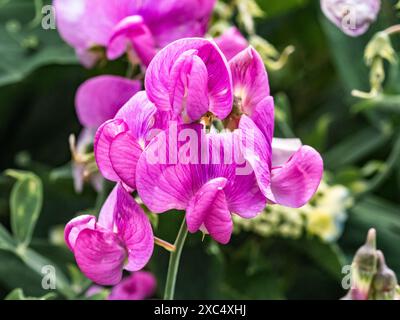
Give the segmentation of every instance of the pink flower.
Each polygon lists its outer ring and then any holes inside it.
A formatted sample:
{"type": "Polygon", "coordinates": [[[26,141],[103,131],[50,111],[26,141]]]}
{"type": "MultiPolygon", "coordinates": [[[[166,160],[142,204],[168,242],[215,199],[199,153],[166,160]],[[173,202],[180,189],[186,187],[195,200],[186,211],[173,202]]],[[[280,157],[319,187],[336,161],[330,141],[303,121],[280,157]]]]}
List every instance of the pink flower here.
{"type": "Polygon", "coordinates": [[[102,46],[107,48],[107,57],[112,60],[117,58],[129,49],[146,67],[155,54],[156,50],[179,38],[194,36],[203,36],[207,29],[207,25],[216,0],[145,0],[141,1],[123,0],[114,1],[108,0],[55,0],[56,18],[58,30],[65,41],[75,48],[77,54],[83,64],[87,66],[92,66],[98,58],[94,52],[89,50],[95,46],[102,46]]]}
{"type": "Polygon", "coordinates": [[[318,152],[309,146],[302,146],[295,150],[290,155],[286,162],[277,161],[272,165],[273,154],[272,141],[274,126],[274,103],[270,93],[268,78],[262,59],[256,51],[251,47],[236,55],[230,62],[235,100],[234,111],[230,118],[231,128],[239,127],[242,133],[241,137],[244,157],[253,168],[259,187],[269,202],[291,207],[300,207],[310,200],[318,188],[323,172],[323,162],[318,152]],[[254,144],[247,148],[245,139],[248,134],[252,134],[254,138],[254,144]]]}
{"type": "Polygon", "coordinates": [[[228,61],[240,52],[247,48],[249,45],[246,39],[240,32],[236,27],[232,27],[227,29],[224,33],[215,39],[216,43],[226,57],[228,61]]]}
{"type": "Polygon", "coordinates": [[[141,208],[127,192],[118,184],[109,196],[101,210],[98,220],[94,216],[84,215],[73,219],[65,226],[65,240],[70,250],[74,253],[77,264],[86,277],[101,285],[114,285],[120,282],[123,269],[130,271],[136,271],[142,269],[147,263],[152,255],[154,242],[152,229],[149,220],[141,208]]]}
{"type": "Polygon", "coordinates": [[[145,86],[149,98],[159,110],[172,114],[171,118],[181,120],[188,123],[198,120],[209,110],[222,120],[231,113],[232,103],[232,83],[230,71],[226,59],[213,41],[197,38],[188,38],[173,42],[158,53],[151,62],[146,73],[145,86]]]}
{"type": "Polygon", "coordinates": [[[139,271],[123,279],[120,283],[113,287],[110,294],[108,298],[110,300],[144,300],[152,297],[155,293],[157,283],[156,279],[152,273],[143,271],[139,271]]]}
{"type": "Polygon", "coordinates": [[[381,0],[321,0],[321,8],[326,17],[346,34],[355,37],[362,35],[367,31],[369,27],[376,19],[379,13],[381,5],[381,0]]]}
{"type": "Polygon", "coordinates": [[[236,173],[242,166],[239,161],[235,146],[236,138],[233,133],[215,134],[205,134],[201,125],[192,124],[180,127],[175,133],[169,130],[157,136],[148,146],[142,154],[137,165],[137,178],[136,182],[139,195],[151,212],[160,213],[173,209],[186,210],[186,219],[189,231],[193,233],[199,230],[209,234],[217,241],[223,244],[229,243],[233,227],[231,214],[235,213],[245,218],[252,218],[262,211],[266,203],[265,198],[258,187],[254,174],[240,175],[236,173]],[[188,141],[178,143],[177,150],[184,146],[184,150],[190,150],[190,159],[184,160],[182,153],[177,161],[173,160],[169,151],[173,136],[180,137],[196,132],[188,141]],[[165,161],[156,161],[153,155],[157,154],[166,154],[169,158],[165,161]]]}

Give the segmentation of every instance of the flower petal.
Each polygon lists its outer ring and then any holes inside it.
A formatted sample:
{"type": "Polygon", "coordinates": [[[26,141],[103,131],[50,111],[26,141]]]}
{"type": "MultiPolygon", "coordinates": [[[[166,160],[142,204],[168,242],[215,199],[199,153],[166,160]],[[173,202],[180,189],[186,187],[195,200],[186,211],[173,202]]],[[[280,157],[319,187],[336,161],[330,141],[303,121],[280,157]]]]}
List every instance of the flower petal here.
{"type": "Polygon", "coordinates": [[[160,128],[160,124],[155,120],[157,109],[152,102],[148,99],[145,91],[140,91],[131,98],[118,112],[115,116],[115,119],[122,119],[129,126],[129,131],[134,139],[143,147],[146,145],[150,138],[149,133],[152,128],[160,128]]]}
{"type": "Polygon", "coordinates": [[[223,178],[217,178],[209,181],[201,187],[189,203],[186,213],[186,219],[189,232],[194,233],[204,226],[207,232],[217,241],[223,244],[225,244],[229,242],[233,228],[233,224],[230,212],[229,212],[224,192],[223,190],[227,183],[227,179],[223,178]]]}
{"type": "Polygon", "coordinates": [[[156,279],[152,273],[144,271],[138,271],[123,280],[113,288],[108,298],[110,300],[143,300],[151,297],[154,295],[156,288],[156,279]]]}
{"type": "Polygon", "coordinates": [[[240,131],[238,131],[241,141],[241,145],[244,158],[246,159],[251,166],[253,170],[259,186],[265,196],[270,185],[271,163],[272,152],[271,145],[271,140],[267,140],[261,131],[250,118],[245,115],[242,115],[239,125],[240,131]]]}
{"type": "Polygon", "coordinates": [[[88,215],[81,215],[69,221],[65,227],[64,234],[64,238],[67,245],[69,249],[73,252],[74,252],[75,243],[78,236],[81,231],[87,229],[94,229],[96,225],[96,219],[94,216],[88,215]]]}
{"type": "Polygon", "coordinates": [[[277,138],[273,138],[272,143],[272,166],[274,167],[282,165],[287,162],[294,153],[299,150],[302,146],[301,140],[296,138],[288,139],[277,138]]]}
{"type": "Polygon", "coordinates": [[[270,91],[268,77],[263,61],[259,54],[251,46],[241,52],[231,59],[229,63],[232,74],[234,94],[236,98],[240,99],[242,112],[252,117],[254,111],[257,105],[264,99],[270,95],[270,91]]]}
{"type": "Polygon", "coordinates": [[[215,37],[215,42],[224,54],[228,61],[230,60],[239,53],[243,50],[245,50],[249,45],[246,39],[240,32],[236,27],[231,27],[226,30],[223,34],[216,38],[215,37]]]}
{"type": "Polygon", "coordinates": [[[141,85],[139,81],[130,80],[119,76],[104,75],[92,78],[83,83],[78,89],[75,100],[76,110],[80,123],[84,126],[90,128],[96,128],[106,121],[113,118],[117,112],[134,94],[140,90],[141,85]]]}
{"type": "Polygon", "coordinates": [[[172,74],[172,67],[183,53],[190,50],[197,50],[197,55],[203,62],[207,68],[208,78],[208,96],[210,103],[209,110],[222,119],[228,116],[231,110],[233,98],[232,93],[232,81],[230,71],[225,58],[215,43],[209,40],[198,38],[187,38],[175,41],[160,51],[154,58],[150,64],[146,73],[145,86],[150,100],[162,111],[168,111],[173,110],[170,101],[170,86],[172,74]]]}
{"type": "Polygon", "coordinates": [[[142,152],[142,148],[130,134],[129,132],[125,132],[118,135],[114,138],[111,144],[110,149],[110,159],[112,167],[122,182],[126,184],[129,188],[134,189],[136,188],[136,166],[139,158],[142,152]]]}
{"type": "Polygon", "coordinates": [[[111,60],[117,59],[119,57],[124,54],[130,42],[136,54],[142,63],[147,66],[156,53],[156,45],[153,37],[150,31],[144,22],[142,17],[138,15],[131,15],[133,16],[128,16],[120,21],[113,29],[113,31],[108,43],[107,50],[107,58],[111,60]]]}
{"type": "Polygon", "coordinates": [[[117,213],[115,222],[118,230],[118,234],[128,250],[128,263],[125,267],[126,270],[131,271],[136,271],[142,269],[148,262],[153,252],[154,244],[154,238],[152,228],[149,220],[143,210],[123,187],[118,187],[117,204],[117,213]]]}
{"type": "Polygon", "coordinates": [[[303,146],[282,166],[273,168],[272,171],[271,185],[266,194],[269,201],[286,206],[297,208],[302,206],[308,202],[317,190],[321,180],[323,172],[323,160],[316,150],[308,146],[303,146]]]}
{"type": "Polygon", "coordinates": [[[117,200],[117,194],[119,186],[119,184],[116,184],[116,185],[113,189],[108,196],[101,209],[99,214],[98,221],[98,225],[110,231],[113,231],[114,227],[114,222],[117,206],[116,208],[117,200]]]}
{"type": "Polygon", "coordinates": [[[74,251],[76,261],[80,269],[85,275],[87,277],[96,283],[102,285],[114,285],[120,282],[122,275],[122,270],[126,256],[126,252],[122,244],[117,235],[112,232],[104,230],[95,230],[85,229],[80,232],[76,240],[74,251]]]}
{"type": "Polygon", "coordinates": [[[208,96],[208,89],[207,85],[208,77],[207,69],[203,61],[197,56],[197,50],[188,50],[180,55],[179,57],[172,67],[169,93],[170,95],[170,102],[173,108],[175,115],[179,116],[184,111],[184,119],[189,118],[187,122],[192,122],[201,118],[208,110],[209,103],[208,96]]]}
{"type": "Polygon", "coordinates": [[[110,150],[111,144],[113,140],[116,136],[122,132],[126,132],[128,128],[127,124],[121,119],[114,119],[106,122],[99,128],[96,134],[94,141],[94,151],[97,165],[100,171],[105,178],[112,181],[119,181],[120,179],[116,173],[112,165],[110,158],[110,150]]]}

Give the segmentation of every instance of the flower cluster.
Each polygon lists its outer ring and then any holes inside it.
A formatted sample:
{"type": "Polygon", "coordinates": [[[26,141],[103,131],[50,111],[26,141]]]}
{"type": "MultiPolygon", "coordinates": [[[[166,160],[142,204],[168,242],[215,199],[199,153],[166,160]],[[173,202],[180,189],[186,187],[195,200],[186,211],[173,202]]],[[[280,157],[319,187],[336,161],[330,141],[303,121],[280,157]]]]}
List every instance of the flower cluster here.
{"type": "MultiPolygon", "coordinates": [[[[137,56],[146,68],[143,91],[139,82],[113,76],[103,76],[92,79],[83,84],[77,93],[76,102],[77,114],[86,131],[94,135],[94,158],[102,177],[117,183],[101,210],[99,217],[84,215],[71,220],[65,228],[65,239],[81,270],[89,278],[100,285],[115,285],[121,281],[123,270],[134,271],[142,269],[148,262],[153,252],[154,238],[149,220],[130,193],[135,192],[143,205],[153,213],[163,213],[173,209],[185,211],[185,220],[190,233],[201,231],[223,245],[229,243],[233,230],[233,214],[246,219],[255,218],[267,205],[274,204],[295,208],[305,205],[316,192],[322,178],[323,164],[320,154],[311,147],[302,145],[298,140],[273,139],[274,127],[274,101],[270,92],[268,76],[262,59],[256,50],[242,41],[227,48],[225,39],[218,41],[221,47],[214,41],[193,36],[202,35],[214,1],[203,1],[195,8],[192,1],[166,1],[160,6],[151,5],[151,1],[109,1],[98,7],[89,1],[80,1],[69,9],[84,12],[88,26],[79,37],[80,43],[74,37],[70,38],[62,30],[72,30],[69,23],[76,14],[68,16],[66,9],[58,20],[61,32],[77,50],[78,54],[87,54],[92,44],[106,46],[109,59],[115,58],[127,50],[137,56]],[[185,37],[189,32],[192,37],[170,42],[176,38],[185,37]]],[[[57,0],[56,4],[61,7],[67,0],[57,0]]]]}

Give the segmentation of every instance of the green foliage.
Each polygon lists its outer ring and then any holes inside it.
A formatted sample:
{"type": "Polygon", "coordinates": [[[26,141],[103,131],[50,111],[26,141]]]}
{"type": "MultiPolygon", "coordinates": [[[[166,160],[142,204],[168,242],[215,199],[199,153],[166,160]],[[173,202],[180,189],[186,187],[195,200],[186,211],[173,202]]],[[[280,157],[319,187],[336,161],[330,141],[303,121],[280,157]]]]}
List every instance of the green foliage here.
{"type": "Polygon", "coordinates": [[[42,207],[43,195],[43,189],[41,181],[37,176],[31,173],[27,172],[12,170],[7,170],[5,174],[12,177],[17,180],[12,190],[10,199],[11,221],[11,225],[14,236],[19,242],[25,245],[28,245],[32,237],[32,235],[42,207]]]}

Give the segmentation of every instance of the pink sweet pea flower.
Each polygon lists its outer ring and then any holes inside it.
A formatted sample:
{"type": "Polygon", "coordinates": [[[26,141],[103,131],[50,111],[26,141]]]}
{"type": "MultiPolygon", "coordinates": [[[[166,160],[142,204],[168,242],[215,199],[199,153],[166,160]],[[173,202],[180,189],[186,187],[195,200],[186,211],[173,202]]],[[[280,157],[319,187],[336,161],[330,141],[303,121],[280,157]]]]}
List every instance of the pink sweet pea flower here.
{"type": "Polygon", "coordinates": [[[149,98],[159,110],[171,114],[172,119],[188,123],[198,120],[209,111],[221,119],[227,118],[232,109],[232,83],[230,71],[225,57],[214,42],[206,39],[196,38],[187,38],[173,42],[158,53],[148,67],[145,80],[145,87],[149,98]]]}
{"type": "Polygon", "coordinates": [[[248,47],[249,45],[247,40],[240,32],[236,27],[231,27],[225,31],[225,32],[215,39],[215,41],[218,46],[224,54],[228,61],[230,60],[239,53],[248,47]]]}
{"type": "Polygon", "coordinates": [[[150,222],[144,212],[131,196],[118,184],[111,193],[102,208],[98,220],[94,216],[84,215],[73,219],[65,226],[65,240],[70,250],[74,253],[77,264],[86,277],[101,285],[115,285],[121,281],[123,269],[130,271],[136,271],[142,269],[147,263],[152,255],[154,244],[153,234],[150,222]]]}
{"type": "Polygon", "coordinates": [[[291,154],[285,163],[280,162],[272,164],[273,154],[272,141],[274,126],[274,103],[270,93],[268,78],[263,61],[259,55],[253,48],[250,47],[237,55],[230,61],[230,65],[232,73],[235,102],[234,108],[229,120],[231,129],[237,127],[241,130],[242,150],[245,158],[253,168],[260,189],[270,202],[292,207],[300,207],[310,200],[318,188],[323,172],[323,162],[318,152],[309,146],[301,146],[291,154]],[[254,138],[254,144],[249,147],[246,146],[245,139],[250,133],[254,138]]]}
{"type": "Polygon", "coordinates": [[[113,287],[109,296],[107,300],[144,300],[151,297],[155,294],[157,283],[156,279],[152,273],[144,271],[138,271],[127,277],[123,279],[120,283],[113,287]]]}
{"type": "Polygon", "coordinates": [[[322,10],[326,17],[347,35],[355,37],[359,36],[365,33],[373,22],[377,19],[381,6],[381,0],[321,0],[320,2],[322,10]]]}
{"type": "Polygon", "coordinates": [[[93,65],[97,59],[96,54],[89,50],[96,46],[102,46],[107,48],[107,57],[112,60],[117,58],[128,50],[138,58],[143,65],[147,66],[158,49],[179,38],[194,36],[203,36],[206,32],[209,19],[216,0],[145,0],[141,1],[123,0],[114,1],[106,0],[54,0],[58,30],[65,41],[75,48],[77,54],[83,64],[89,67],[93,65]]]}
{"type": "MultiPolygon", "coordinates": [[[[137,190],[142,200],[152,212],[161,213],[172,209],[186,210],[186,220],[189,232],[193,233],[199,230],[209,234],[214,239],[220,243],[225,244],[229,242],[233,230],[232,213],[237,214],[244,218],[252,218],[262,211],[267,201],[258,187],[254,174],[250,173],[245,175],[238,174],[237,170],[241,168],[240,161],[238,161],[235,147],[236,137],[233,133],[213,134],[204,134],[202,126],[197,124],[178,127],[176,137],[195,132],[194,137],[184,144],[184,150],[191,150],[190,159],[181,158],[182,154],[175,160],[171,155],[170,148],[175,142],[171,141],[173,134],[171,129],[159,134],[148,146],[142,154],[137,165],[137,190]],[[166,161],[157,158],[156,154],[167,155],[166,161]],[[202,158],[207,154],[207,158],[202,158]]],[[[182,150],[180,146],[175,150],[182,150]]]]}
{"type": "Polygon", "coordinates": [[[163,128],[164,122],[153,103],[148,100],[146,92],[141,91],[131,98],[118,112],[113,119],[105,122],[97,131],[94,141],[94,149],[96,161],[99,169],[102,174],[106,179],[117,182],[121,181],[128,190],[134,190],[136,186],[136,164],[143,150],[151,139],[150,135],[152,129],[163,128]]]}

